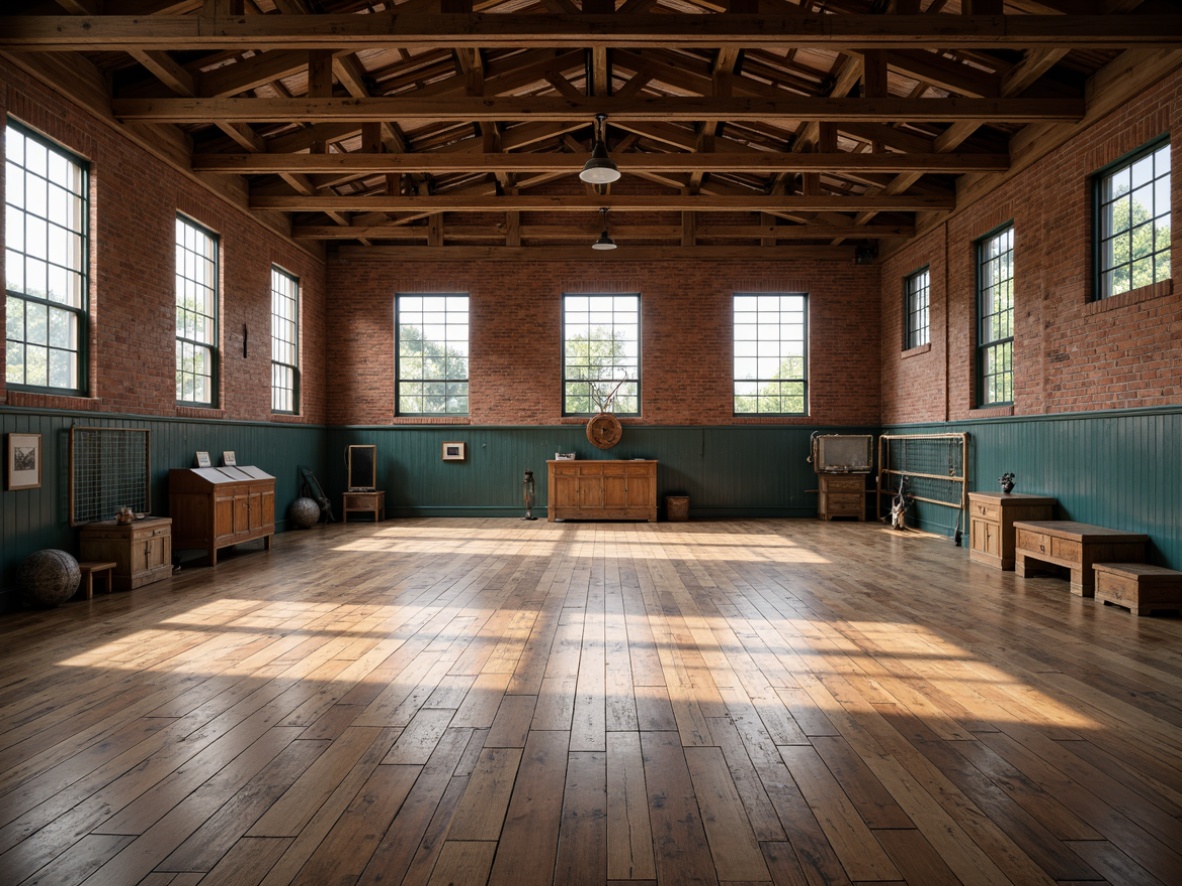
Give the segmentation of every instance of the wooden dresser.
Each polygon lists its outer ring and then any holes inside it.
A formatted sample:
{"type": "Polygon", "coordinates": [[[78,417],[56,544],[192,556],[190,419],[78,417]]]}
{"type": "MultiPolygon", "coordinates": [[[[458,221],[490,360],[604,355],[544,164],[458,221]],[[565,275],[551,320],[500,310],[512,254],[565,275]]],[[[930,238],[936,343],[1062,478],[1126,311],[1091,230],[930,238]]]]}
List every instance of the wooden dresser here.
{"type": "Polygon", "coordinates": [[[548,520],[574,519],[597,520],[642,520],[657,522],[656,472],[657,460],[548,460],[548,520]]]}
{"type": "Polygon", "coordinates": [[[861,521],[866,521],[866,474],[856,473],[818,473],[819,493],[818,516],[827,521],[835,517],[855,517],[861,521]]]}
{"type": "Polygon", "coordinates": [[[130,590],[168,577],[172,570],[171,518],[151,517],[121,525],[113,520],[90,523],[79,528],[80,561],[115,562],[112,578],[112,587],[124,590],[130,590]]]}
{"type": "Polygon", "coordinates": [[[173,519],[173,544],[178,549],[205,549],[212,565],[217,565],[217,549],[260,538],[264,539],[264,547],[269,551],[274,530],[275,496],[275,478],[256,467],[241,466],[237,467],[174,469],[170,471],[169,482],[170,513],[173,519]]]}
{"type": "Polygon", "coordinates": [[[1004,571],[1012,571],[1015,567],[1015,542],[1014,521],[1051,521],[1057,502],[1056,498],[1016,493],[1005,493],[995,492],[968,492],[969,509],[970,560],[1004,571]]]}

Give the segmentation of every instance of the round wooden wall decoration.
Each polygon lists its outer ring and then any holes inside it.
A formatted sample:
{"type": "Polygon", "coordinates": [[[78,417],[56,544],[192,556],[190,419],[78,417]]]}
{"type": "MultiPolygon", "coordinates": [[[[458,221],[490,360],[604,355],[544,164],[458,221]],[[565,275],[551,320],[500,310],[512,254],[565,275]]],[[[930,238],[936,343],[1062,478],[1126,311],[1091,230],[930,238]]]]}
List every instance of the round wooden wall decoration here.
{"type": "Polygon", "coordinates": [[[622,435],[622,427],[619,421],[614,415],[606,413],[600,413],[590,419],[586,428],[586,434],[589,441],[599,449],[610,449],[620,442],[622,435]]]}

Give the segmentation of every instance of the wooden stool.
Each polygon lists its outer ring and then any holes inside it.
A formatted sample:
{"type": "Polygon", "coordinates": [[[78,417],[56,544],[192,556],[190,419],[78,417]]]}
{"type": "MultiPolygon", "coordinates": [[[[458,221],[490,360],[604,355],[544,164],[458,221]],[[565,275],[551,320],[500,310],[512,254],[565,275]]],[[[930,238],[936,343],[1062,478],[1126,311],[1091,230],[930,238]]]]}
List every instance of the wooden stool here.
{"type": "Polygon", "coordinates": [[[1158,610],[1182,610],[1182,573],[1167,568],[1139,563],[1095,563],[1094,567],[1095,573],[1095,599],[1106,604],[1111,604],[1126,608],[1138,616],[1146,615],[1158,610]]]}
{"type": "Polygon", "coordinates": [[[109,594],[112,590],[112,579],[113,569],[118,565],[114,562],[82,561],[77,564],[82,574],[82,583],[85,593],[85,599],[90,600],[93,596],[93,576],[97,573],[105,573],[106,583],[105,591],[109,594]]]}

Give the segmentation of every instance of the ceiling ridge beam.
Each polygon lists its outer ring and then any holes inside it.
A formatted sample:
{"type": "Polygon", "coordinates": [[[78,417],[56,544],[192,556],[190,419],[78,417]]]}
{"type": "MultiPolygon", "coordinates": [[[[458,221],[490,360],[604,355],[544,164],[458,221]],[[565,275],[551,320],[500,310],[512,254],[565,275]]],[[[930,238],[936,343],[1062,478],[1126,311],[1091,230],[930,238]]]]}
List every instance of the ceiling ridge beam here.
{"type": "Polygon", "coordinates": [[[402,14],[386,13],[258,16],[190,15],[5,16],[0,49],[57,51],[191,48],[309,49],[458,47],[483,48],[672,46],[716,49],[723,46],[834,47],[844,49],[977,47],[994,49],[1063,48],[1119,48],[1178,45],[1182,16],[1167,14],[1141,15],[980,15],[768,14],[634,14],[630,15],[483,13],[402,14]]]}
{"type": "Polygon", "coordinates": [[[255,195],[250,200],[251,209],[259,210],[301,211],[412,212],[494,212],[513,211],[592,212],[605,207],[615,212],[701,211],[920,211],[955,208],[953,195],[912,195],[866,196],[854,195],[776,196],[650,195],[613,195],[450,196],[333,196],[255,195]]]}

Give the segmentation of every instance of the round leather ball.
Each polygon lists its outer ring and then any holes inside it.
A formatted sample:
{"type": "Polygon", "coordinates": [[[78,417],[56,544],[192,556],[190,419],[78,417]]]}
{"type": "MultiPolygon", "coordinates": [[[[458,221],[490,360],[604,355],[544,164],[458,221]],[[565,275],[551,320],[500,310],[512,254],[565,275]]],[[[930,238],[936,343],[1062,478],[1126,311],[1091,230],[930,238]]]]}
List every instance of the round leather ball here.
{"type": "Polygon", "coordinates": [[[302,529],[309,529],[319,521],[321,514],[321,508],[313,498],[301,497],[293,501],[289,510],[289,518],[293,526],[302,529]]]}
{"type": "Polygon", "coordinates": [[[55,549],[47,549],[32,553],[21,563],[17,573],[17,585],[26,604],[40,608],[52,608],[72,597],[80,585],[81,575],[77,560],[68,552],[55,549]]]}

